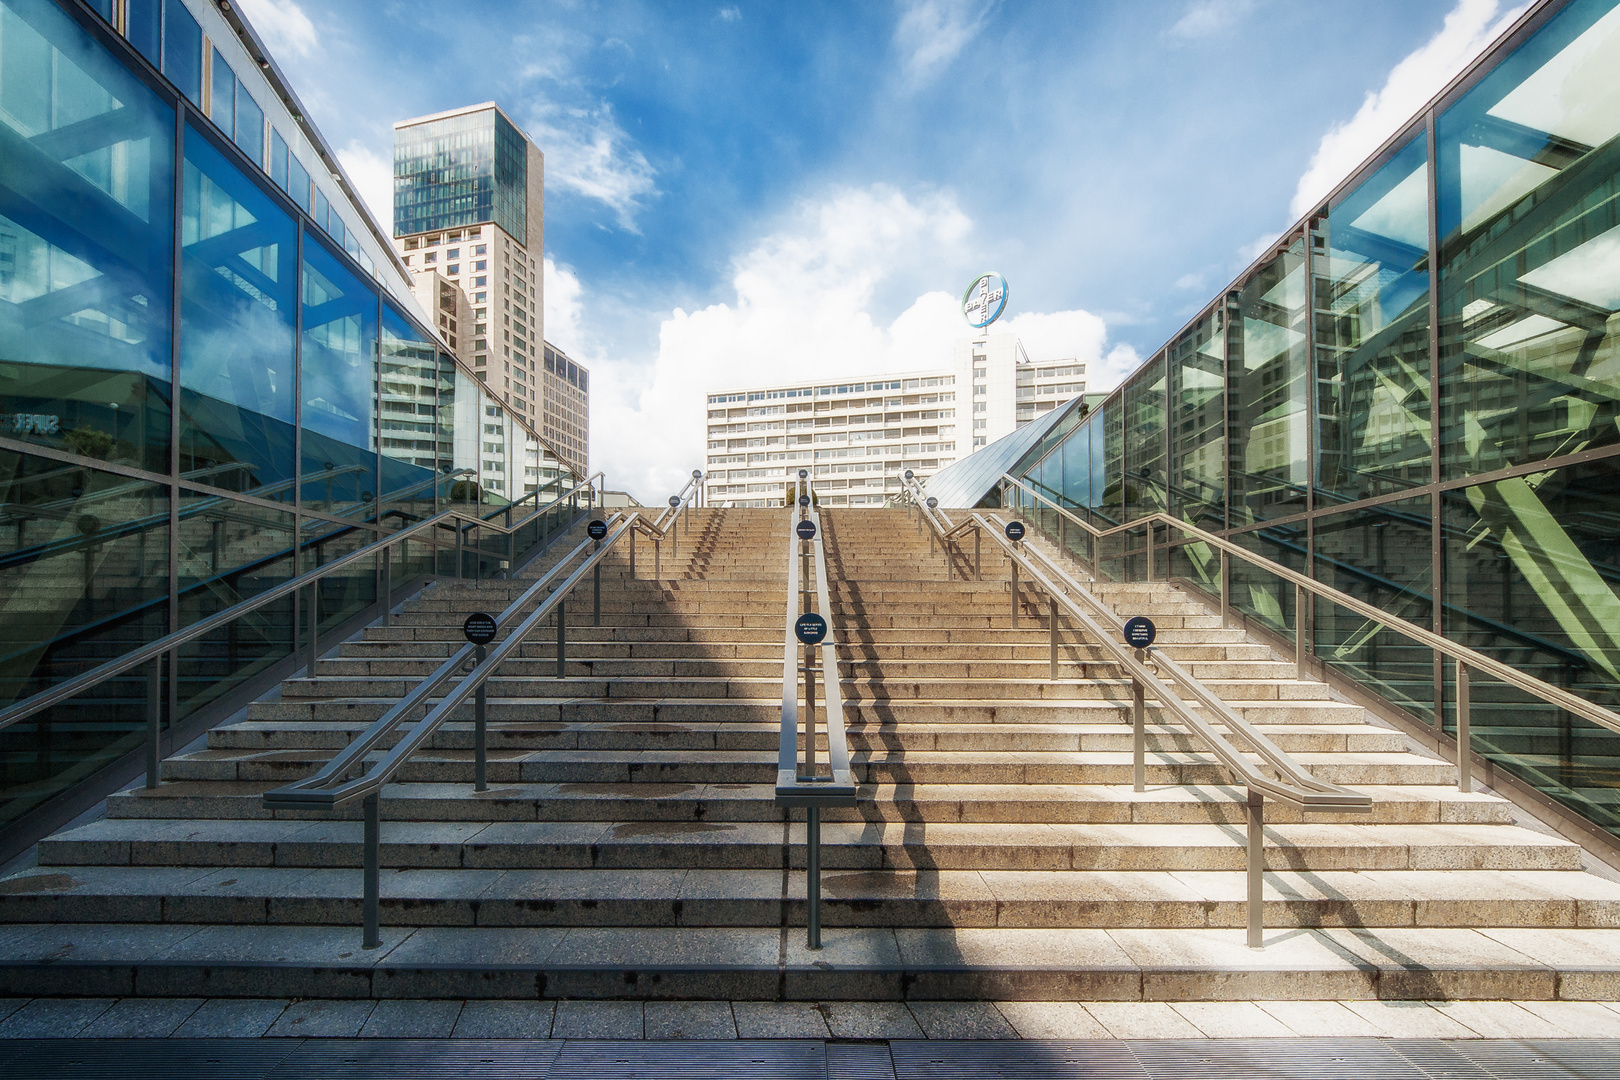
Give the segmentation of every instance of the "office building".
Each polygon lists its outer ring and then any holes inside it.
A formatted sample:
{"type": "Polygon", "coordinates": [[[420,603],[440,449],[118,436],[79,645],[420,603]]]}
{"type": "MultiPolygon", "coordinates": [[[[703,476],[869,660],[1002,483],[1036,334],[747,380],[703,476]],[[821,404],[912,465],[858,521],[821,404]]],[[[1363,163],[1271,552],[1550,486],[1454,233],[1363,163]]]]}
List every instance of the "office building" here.
{"type": "MultiPolygon", "coordinates": [[[[0,644],[0,705],[43,691],[100,661],[198,620],[460,499],[497,503],[539,482],[541,441],[529,417],[456,359],[466,348],[467,308],[440,308],[434,279],[427,298],[357,194],[329,146],[236,6],[191,0],[0,0],[0,138],[5,141],[0,218],[0,477],[0,601],[8,615],[0,644]]],[[[60,800],[142,745],[145,675],[135,671],[0,730],[0,830],[65,805],[60,800]]],[[[165,736],[183,739],[293,654],[298,632],[290,597],[178,654],[161,678],[165,736]]],[[[373,604],[380,570],[368,563],[324,580],[319,615],[327,634],[373,604]]],[[[538,291],[519,293],[513,255],[513,340],[531,338],[517,310],[538,312],[538,291]]],[[[392,564],[399,580],[422,574],[430,548],[392,564]]],[[[521,277],[538,285],[538,266],[525,255],[521,277]]],[[[483,241],[504,253],[506,230],[483,241]]]]}
{"type": "Polygon", "coordinates": [[[898,491],[904,470],[924,478],[973,453],[976,448],[1024,426],[1084,390],[1084,364],[1072,359],[1033,363],[1015,334],[981,333],[958,343],[953,368],[897,374],[871,380],[734,389],[712,392],[706,399],[707,469],[706,496],[713,506],[759,506],[781,501],[785,485],[802,468],[811,468],[827,505],[881,506],[898,491]]]}
{"type": "Polygon", "coordinates": [[[543,287],[542,276],[544,159],[542,153],[496,104],[490,102],[395,123],[394,238],[405,265],[417,272],[436,271],[462,288],[471,301],[472,323],[460,325],[461,354],[494,395],[536,427],[547,410],[543,402],[543,287]]]}
{"type": "Polygon", "coordinates": [[[706,396],[707,461],[704,496],[713,507],[781,505],[786,485],[801,467],[811,469],[826,506],[880,506],[899,489],[902,471],[909,469],[924,477],[958,458],[959,421],[958,378],[952,369],[890,375],[880,379],[717,391],[706,396]]]}

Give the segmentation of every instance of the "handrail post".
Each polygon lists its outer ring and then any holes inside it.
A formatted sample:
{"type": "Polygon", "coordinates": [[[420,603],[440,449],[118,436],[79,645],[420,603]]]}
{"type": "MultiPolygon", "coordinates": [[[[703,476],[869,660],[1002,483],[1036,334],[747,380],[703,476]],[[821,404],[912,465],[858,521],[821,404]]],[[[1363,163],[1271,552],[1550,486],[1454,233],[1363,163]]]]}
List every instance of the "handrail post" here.
{"type": "Polygon", "coordinates": [[[1223,630],[1229,626],[1230,607],[1230,577],[1229,554],[1224,548],[1219,551],[1219,583],[1221,626],[1223,630]]]}
{"type": "Polygon", "coordinates": [[[1458,787],[1461,792],[1472,792],[1471,769],[1470,683],[1469,669],[1462,660],[1455,661],[1456,677],[1457,716],[1456,724],[1458,787]]]}
{"type": "Polygon", "coordinates": [[[820,874],[820,807],[807,807],[806,824],[807,856],[807,947],[812,950],[821,949],[820,874]]]}
{"type": "Polygon", "coordinates": [[[655,546],[655,569],[654,580],[657,581],[661,580],[661,538],[655,536],[654,540],[655,546]]]}
{"type": "Polygon", "coordinates": [[[380,904],[379,867],[380,859],[379,792],[372,792],[363,798],[364,822],[363,837],[363,948],[368,950],[377,948],[381,945],[379,908],[380,904]]]}
{"type": "Polygon", "coordinates": [[[816,728],[815,724],[816,686],[814,662],[814,647],[807,644],[805,654],[805,705],[803,730],[805,743],[802,779],[812,780],[816,777],[817,761],[816,728]]]}
{"type": "Polygon", "coordinates": [[[1154,528],[1151,522],[1147,525],[1146,536],[1146,581],[1150,583],[1155,580],[1154,535],[1154,528]]]}
{"type": "Polygon", "coordinates": [[[455,580],[460,581],[463,575],[463,529],[462,522],[458,519],[454,519],[453,522],[456,534],[455,551],[455,580]]]}
{"type": "Polygon", "coordinates": [[[145,788],[156,789],[161,782],[160,747],[161,711],[162,653],[152,660],[152,666],[148,676],[147,699],[146,773],[145,788]]]}
{"type": "Polygon", "coordinates": [[[1048,603],[1049,613],[1050,642],[1050,679],[1055,682],[1058,678],[1059,662],[1059,637],[1057,604],[1055,599],[1049,599],[1048,603]]]}
{"type": "Polygon", "coordinates": [[[1263,793],[1250,788],[1247,792],[1247,940],[1249,948],[1263,949],[1263,869],[1264,865],[1263,834],[1263,793]]]}
{"type": "MultiPolygon", "coordinates": [[[[487,679],[479,681],[475,694],[475,790],[480,792],[487,791],[487,748],[486,739],[487,697],[486,693],[487,679]]],[[[475,668],[484,662],[486,655],[486,647],[480,643],[475,650],[475,668]]]]}
{"type": "Polygon", "coordinates": [[[306,677],[313,679],[316,673],[316,666],[319,654],[319,614],[318,610],[319,600],[319,579],[311,582],[308,627],[309,634],[306,677]]]}
{"type": "Polygon", "coordinates": [[[1296,679],[1303,679],[1306,653],[1306,608],[1305,591],[1302,585],[1295,584],[1295,618],[1296,646],[1295,651],[1296,679]]]}
{"type": "Polygon", "coordinates": [[[384,547],[380,553],[381,575],[381,583],[379,591],[381,602],[381,626],[386,627],[390,626],[391,618],[392,574],[392,545],[384,547]]]}
{"type": "MultiPolygon", "coordinates": [[[[593,582],[594,602],[593,625],[599,627],[601,623],[601,564],[599,560],[593,569],[593,582]]],[[[597,540],[594,545],[593,552],[599,552],[601,548],[601,541],[597,540]]]]}
{"type": "Polygon", "coordinates": [[[557,629],[556,642],[556,678],[561,679],[565,677],[566,625],[566,609],[567,595],[559,599],[555,612],[557,629]]]}
{"type": "Polygon", "coordinates": [[[982,530],[976,527],[974,530],[974,576],[976,581],[982,580],[981,567],[981,546],[982,530]]]}
{"type": "Polygon", "coordinates": [[[633,525],[629,531],[628,539],[629,543],[629,576],[631,580],[636,580],[636,536],[637,530],[633,525]]]}
{"type": "Polygon", "coordinates": [[[1018,574],[1016,561],[1009,559],[1011,579],[1011,628],[1017,630],[1019,625],[1018,574]]]}
{"type": "MultiPolygon", "coordinates": [[[[1133,677],[1132,684],[1133,701],[1132,706],[1133,741],[1133,789],[1136,793],[1145,791],[1145,687],[1139,679],[1133,677]]],[[[1142,650],[1137,650],[1138,660],[1142,658],[1142,650]]]]}

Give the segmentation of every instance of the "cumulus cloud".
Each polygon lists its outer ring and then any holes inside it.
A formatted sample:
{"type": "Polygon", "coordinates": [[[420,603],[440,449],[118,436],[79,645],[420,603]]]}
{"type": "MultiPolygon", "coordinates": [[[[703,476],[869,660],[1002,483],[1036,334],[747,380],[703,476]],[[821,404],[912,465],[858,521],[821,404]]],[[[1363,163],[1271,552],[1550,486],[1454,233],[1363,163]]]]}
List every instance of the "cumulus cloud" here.
{"type": "Polygon", "coordinates": [[[1168,35],[1173,38],[1188,41],[1211,37],[1228,28],[1255,7],[1255,0],[1194,0],[1177,22],[1170,27],[1168,35]]]}
{"type": "Polygon", "coordinates": [[[240,4],[248,20],[274,55],[292,57],[306,57],[314,52],[318,44],[318,38],[313,23],[296,0],[240,0],[240,4]]]}
{"type": "Polygon", "coordinates": [[[741,10],[737,7],[733,6],[720,9],[719,16],[722,20],[730,22],[739,20],[741,17],[741,10]]]}
{"type": "Polygon", "coordinates": [[[392,234],[393,186],[393,160],[391,154],[384,154],[367,146],[358,140],[352,140],[337,153],[338,159],[358,193],[386,233],[392,234]]]}
{"type": "MultiPolygon", "coordinates": [[[[641,364],[597,360],[593,368],[593,456],[614,483],[655,501],[679,486],[685,474],[705,459],[705,394],[716,389],[787,381],[790,373],[807,381],[871,376],[952,364],[956,343],[967,335],[955,295],[941,289],[922,292],[893,319],[875,313],[877,294],[897,281],[939,276],[940,268],[966,268],[971,223],[952,198],[942,195],[914,195],[878,185],[834,191],[820,200],[802,203],[779,228],[758,240],[732,260],[731,299],[691,311],[677,308],[661,321],[656,358],[641,364]]],[[[1080,357],[1106,380],[1137,366],[1134,352],[1109,347],[1103,319],[1079,310],[1043,314],[1025,313],[1008,321],[1008,328],[1024,336],[1031,358],[1080,357]]],[[[547,325],[580,326],[582,296],[567,292],[565,271],[553,268],[557,284],[547,281],[547,325]]]]}
{"type": "Polygon", "coordinates": [[[592,107],[564,107],[542,100],[532,106],[527,129],[546,156],[546,181],[548,188],[564,188],[604,204],[612,211],[621,229],[638,233],[634,218],[647,198],[657,193],[654,168],[619,126],[608,103],[602,101],[592,107]]]}
{"type": "Polygon", "coordinates": [[[1439,31],[1429,40],[1394,66],[1381,89],[1369,92],[1353,118],[1328,130],[1299,182],[1291,206],[1292,217],[1297,218],[1311,211],[1328,192],[1419,110],[1529,6],[1525,3],[1502,11],[1498,0],[1458,0],[1439,31]]]}
{"type": "Polygon", "coordinates": [[[546,339],[575,359],[596,359],[583,334],[583,288],[575,270],[565,265],[559,267],[551,256],[544,256],[542,272],[543,320],[546,339]]]}
{"type": "Polygon", "coordinates": [[[927,83],[952,62],[983,28],[990,6],[980,0],[910,0],[904,4],[894,34],[894,43],[906,81],[914,87],[927,83]]]}

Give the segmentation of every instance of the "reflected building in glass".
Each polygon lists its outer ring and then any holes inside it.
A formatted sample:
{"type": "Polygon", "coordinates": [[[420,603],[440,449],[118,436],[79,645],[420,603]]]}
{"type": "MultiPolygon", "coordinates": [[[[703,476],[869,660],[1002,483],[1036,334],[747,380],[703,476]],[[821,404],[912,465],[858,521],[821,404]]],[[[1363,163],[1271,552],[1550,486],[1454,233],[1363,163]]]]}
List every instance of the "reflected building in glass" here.
{"type": "MultiPolygon", "coordinates": [[[[1620,705],[1620,138],[1620,4],[1610,0],[1535,3],[1483,56],[1094,409],[1074,405],[1009,471],[1101,528],[1161,511],[1221,534],[1273,561],[1611,708],[1620,705]]],[[[1290,639],[1302,626],[1309,653],[1348,683],[1369,691],[1414,724],[1452,729],[1456,696],[1451,670],[1428,649],[1323,600],[1296,611],[1294,589],[1269,572],[1233,558],[1226,584],[1240,613],[1290,639]]],[[[1620,834],[1620,736],[1500,684],[1476,680],[1472,688],[1473,743],[1501,772],[1597,828],[1620,834]]],[[[1153,542],[1174,576],[1219,596],[1221,567],[1215,550],[1159,529],[1153,542]]],[[[1101,574],[1139,579],[1148,571],[1147,528],[1123,531],[1095,552],[1101,574]]],[[[932,482],[968,501],[999,498],[992,475],[967,486],[968,460],[932,482]]],[[[1085,549],[1077,529],[1064,542],[1085,549]]]]}
{"type": "MultiPolygon", "coordinates": [[[[459,498],[498,502],[523,488],[525,458],[543,445],[532,425],[457,361],[386,234],[371,217],[261,42],[233,7],[192,0],[0,0],[0,565],[0,703],[8,704],[364,545],[459,498]],[[486,425],[516,450],[492,473],[479,450],[486,425]]],[[[141,744],[146,676],[134,672],[0,731],[0,831],[27,815],[58,812],[64,795],[141,744]]],[[[166,729],[185,737],[219,700],[273,676],[297,643],[290,598],[172,656],[164,686],[166,729]]],[[[374,603],[378,581],[369,567],[321,584],[322,632],[334,632],[374,603]]],[[[396,564],[400,585],[432,568],[413,554],[396,564]]]]}

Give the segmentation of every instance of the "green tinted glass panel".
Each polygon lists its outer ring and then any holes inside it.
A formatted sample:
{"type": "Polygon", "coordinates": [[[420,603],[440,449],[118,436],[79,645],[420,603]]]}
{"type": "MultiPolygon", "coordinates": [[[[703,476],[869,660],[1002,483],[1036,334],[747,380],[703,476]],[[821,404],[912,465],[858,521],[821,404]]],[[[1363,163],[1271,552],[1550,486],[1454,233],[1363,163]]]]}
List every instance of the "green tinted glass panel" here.
{"type": "Polygon", "coordinates": [[[1233,526],[1299,513],[1305,506],[1309,403],[1304,242],[1297,237],[1287,250],[1256,270],[1241,288],[1238,316],[1242,323],[1229,364],[1232,404],[1230,423],[1230,497],[1233,526]]]}

